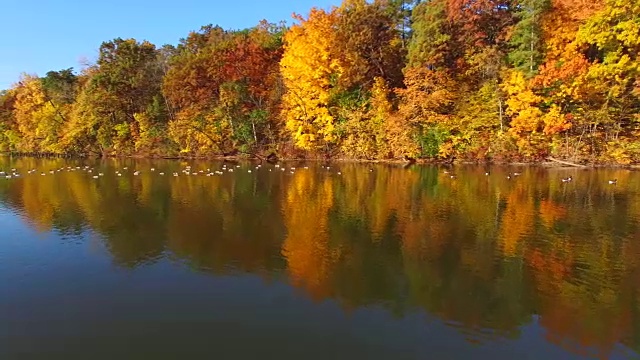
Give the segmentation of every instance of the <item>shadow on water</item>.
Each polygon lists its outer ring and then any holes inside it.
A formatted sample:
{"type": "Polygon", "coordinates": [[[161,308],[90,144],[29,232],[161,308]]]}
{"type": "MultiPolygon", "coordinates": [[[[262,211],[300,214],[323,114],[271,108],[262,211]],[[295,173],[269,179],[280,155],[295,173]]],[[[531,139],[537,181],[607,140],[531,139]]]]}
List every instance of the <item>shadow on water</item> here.
{"type": "MultiPolygon", "coordinates": [[[[20,173],[20,177],[0,178],[0,211],[24,226],[18,233],[25,239],[43,234],[53,241],[0,242],[0,254],[5,253],[4,274],[11,283],[5,305],[17,311],[6,316],[14,327],[4,337],[24,345],[53,336],[44,329],[34,330],[29,320],[47,324],[50,309],[33,294],[91,309],[108,303],[108,313],[89,317],[111,330],[100,330],[88,344],[103,336],[152,324],[159,330],[134,332],[140,349],[157,336],[171,323],[175,337],[188,322],[192,332],[204,331],[205,324],[226,324],[219,346],[236,335],[270,348],[269,326],[280,325],[291,338],[299,327],[316,335],[298,339],[301,351],[321,340],[354,356],[371,355],[384,357],[394,346],[417,347],[406,356],[437,353],[456,358],[478,353],[501,356],[521,351],[536,359],[544,355],[543,348],[531,344],[540,341],[558,354],[603,357],[636,354],[640,349],[640,175],[624,169],[591,170],[463,166],[455,167],[348,164],[294,163],[277,164],[200,162],[116,159],[97,161],[0,158],[0,171],[20,173]],[[439,343],[450,345],[439,350],[433,341],[422,351],[416,346],[434,331],[441,333],[439,343]],[[21,270],[29,260],[48,264],[47,273],[21,270]],[[417,337],[416,342],[379,333],[384,327],[417,337]],[[67,285],[47,290],[34,286],[45,279],[67,285]],[[226,315],[203,313],[206,301],[225,311],[226,315]],[[109,312],[118,313],[123,323],[111,323],[109,312]],[[65,238],[90,250],[66,247],[65,238]],[[572,182],[560,181],[572,175],[572,182]],[[183,170],[191,165],[189,176],[183,170]]],[[[71,335],[87,325],[80,316],[61,314],[71,335]]]]}

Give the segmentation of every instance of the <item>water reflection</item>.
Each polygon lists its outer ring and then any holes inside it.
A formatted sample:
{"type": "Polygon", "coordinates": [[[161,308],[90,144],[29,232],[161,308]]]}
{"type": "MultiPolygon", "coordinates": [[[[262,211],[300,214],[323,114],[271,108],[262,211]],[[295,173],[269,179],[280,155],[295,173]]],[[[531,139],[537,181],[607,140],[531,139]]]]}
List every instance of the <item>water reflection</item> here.
{"type": "Polygon", "coordinates": [[[620,345],[640,351],[640,175],[625,169],[590,170],[492,167],[488,176],[484,167],[463,166],[447,169],[430,166],[413,166],[338,164],[328,169],[322,164],[285,164],[287,170],[267,164],[257,170],[254,163],[229,164],[236,171],[207,177],[206,172],[221,169],[223,163],[134,160],[75,161],[1,158],[0,170],[16,168],[23,176],[0,180],[0,202],[39,232],[55,232],[61,240],[91,231],[99,236],[116,266],[128,269],[174,257],[199,273],[257,275],[266,281],[283,279],[313,301],[336,300],[347,313],[368,306],[381,306],[398,318],[421,310],[451,325],[470,341],[515,340],[522,336],[522,328],[533,324],[542,327],[546,340],[574,353],[607,357],[620,345]],[[88,165],[104,175],[96,179],[81,168],[88,165]],[[197,175],[181,173],[188,164],[197,175]],[[559,180],[570,175],[576,180],[568,184],[559,180]],[[617,178],[617,185],[610,185],[607,180],[617,178]],[[27,174],[28,169],[38,169],[37,173],[27,174]]]}

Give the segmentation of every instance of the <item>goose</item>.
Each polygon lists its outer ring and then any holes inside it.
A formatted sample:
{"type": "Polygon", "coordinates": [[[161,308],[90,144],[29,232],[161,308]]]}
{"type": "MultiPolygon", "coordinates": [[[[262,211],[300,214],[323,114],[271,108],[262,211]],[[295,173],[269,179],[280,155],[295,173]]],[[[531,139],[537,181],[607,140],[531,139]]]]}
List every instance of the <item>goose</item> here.
{"type": "Polygon", "coordinates": [[[610,180],[607,182],[612,185],[616,185],[617,183],[617,177],[616,179],[610,180]]]}
{"type": "Polygon", "coordinates": [[[572,180],[572,176],[567,177],[569,178],[564,178],[563,177],[562,182],[571,182],[572,180]]]}
{"type": "Polygon", "coordinates": [[[135,171],[134,174],[134,176],[138,176],[140,173],[140,171],[135,171]]]}

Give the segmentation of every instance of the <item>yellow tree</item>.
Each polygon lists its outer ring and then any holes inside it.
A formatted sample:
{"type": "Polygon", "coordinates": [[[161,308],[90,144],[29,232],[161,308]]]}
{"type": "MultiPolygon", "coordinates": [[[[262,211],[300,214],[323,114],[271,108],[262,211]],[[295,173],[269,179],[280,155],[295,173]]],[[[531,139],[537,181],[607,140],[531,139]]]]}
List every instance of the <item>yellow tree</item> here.
{"type": "Polygon", "coordinates": [[[59,134],[63,121],[63,117],[52,101],[47,98],[41,82],[39,78],[33,76],[25,75],[20,81],[16,89],[16,98],[14,114],[18,130],[21,136],[22,141],[19,146],[19,150],[24,151],[45,151],[56,152],[59,138],[59,134]]]}
{"type": "Polygon", "coordinates": [[[503,89],[507,96],[506,105],[506,114],[511,120],[508,132],[514,139],[521,153],[526,156],[531,156],[534,154],[536,147],[542,143],[542,136],[540,132],[540,128],[542,123],[542,111],[537,107],[542,100],[542,98],[534,93],[530,88],[524,73],[518,70],[511,70],[502,86],[503,89]]]}
{"type": "Polygon", "coordinates": [[[350,157],[367,159],[382,158],[393,158],[409,153],[407,143],[413,143],[409,137],[408,132],[404,131],[398,122],[398,117],[394,116],[392,104],[390,100],[391,91],[383,78],[376,76],[371,90],[370,98],[363,104],[357,108],[341,108],[338,114],[346,119],[343,127],[345,134],[342,139],[341,148],[344,153],[350,157]]]}
{"type": "Polygon", "coordinates": [[[16,92],[14,88],[6,91],[0,91],[0,150],[5,151],[15,149],[15,147],[19,141],[19,135],[16,130],[16,125],[14,109],[16,98],[16,92]]]}
{"type": "Polygon", "coordinates": [[[310,11],[308,19],[296,16],[300,23],[293,26],[285,35],[284,53],[280,65],[286,92],[283,97],[282,104],[282,111],[286,124],[286,130],[290,132],[297,147],[308,150],[318,149],[322,146],[331,144],[336,142],[335,121],[329,110],[330,92],[341,72],[341,68],[337,59],[331,57],[331,48],[334,42],[337,14],[335,10],[328,12],[315,8],[310,11]]]}
{"type": "Polygon", "coordinates": [[[600,114],[603,119],[599,121],[605,128],[605,160],[627,163],[640,159],[640,147],[637,142],[638,131],[634,123],[640,120],[640,3],[621,0],[607,0],[604,8],[590,17],[577,33],[576,44],[580,47],[585,48],[595,55],[590,58],[592,62],[581,80],[587,90],[583,96],[588,100],[586,105],[593,109],[591,113],[600,114]]]}

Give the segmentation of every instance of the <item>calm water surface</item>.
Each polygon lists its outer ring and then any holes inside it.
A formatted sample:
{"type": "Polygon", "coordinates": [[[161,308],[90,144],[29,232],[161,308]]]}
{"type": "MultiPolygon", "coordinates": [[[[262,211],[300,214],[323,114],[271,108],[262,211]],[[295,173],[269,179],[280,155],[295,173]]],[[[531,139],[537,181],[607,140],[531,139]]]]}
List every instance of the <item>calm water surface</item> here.
{"type": "Polygon", "coordinates": [[[453,180],[443,167],[351,164],[290,163],[257,167],[255,163],[226,164],[235,171],[206,177],[205,172],[221,170],[224,163],[132,160],[74,161],[0,158],[0,171],[15,168],[21,177],[0,178],[0,359],[172,358],[299,359],[516,359],[635,358],[640,350],[640,173],[621,169],[590,170],[459,166],[447,169],[457,176],[453,180]],[[575,181],[565,184],[559,179],[572,175],[575,181]],[[507,173],[517,171],[523,174],[508,180],[507,173]],[[198,176],[181,172],[189,165],[198,176]],[[617,186],[607,183],[617,177],[617,186]]]}

